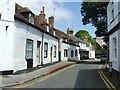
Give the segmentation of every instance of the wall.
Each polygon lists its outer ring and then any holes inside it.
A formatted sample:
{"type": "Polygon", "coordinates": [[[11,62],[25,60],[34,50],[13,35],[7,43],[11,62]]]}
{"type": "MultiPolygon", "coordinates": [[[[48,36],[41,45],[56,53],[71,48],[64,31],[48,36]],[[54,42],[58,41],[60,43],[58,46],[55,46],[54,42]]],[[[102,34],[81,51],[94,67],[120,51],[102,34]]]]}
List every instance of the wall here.
{"type": "Polygon", "coordinates": [[[0,24],[0,71],[13,70],[13,33],[14,21],[15,5],[14,1],[12,0],[0,0],[0,12],[2,16],[1,15],[0,24]],[[6,27],[6,26],[8,26],[7,30],[6,27]]]}
{"type": "Polygon", "coordinates": [[[60,48],[61,52],[61,59],[62,61],[75,60],[80,60],[79,47],[74,45],[68,44],[61,41],[61,50],[60,48]],[[68,57],[64,57],[64,49],[67,49],[68,51],[68,57]],[[76,48],[78,52],[78,56],[76,58],[75,53],[75,52],[76,48]],[[74,54],[72,58],[71,56],[71,50],[73,50],[74,54]]]}
{"type": "Polygon", "coordinates": [[[119,11],[118,2],[116,2],[113,0],[114,1],[113,5],[113,8],[112,6],[112,0],[111,0],[108,5],[107,10],[108,24],[108,31],[109,31],[117,24],[118,24],[119,21],[117,20],[119,20],[117,14],[118,16],[119,11]],[[112,19],[113,21],[112,14],[113,13],[111,13],[113,9],[111,9],[114,8],[114,20],[111,24],[112,19]],[[117,17],[116,18],[116,16],[117,16],[117,17]]]}
{"type": "Polygon", "coordinates": [[[95,51],[89,51],[89,57],[90,59],[94,59],[95,57],[95,51]]]}
{"type": "MultiPolygon", "coordinates": [[[[54,62],[58,61],[58,39],[55,38],[47,34],[44,34],[44,42],[47,42],[48,44],[48,57],[46,58],[44,58],[43,63],[44,64],[50,63],[51,60],[50,53],[51,50],[50,50],[52,46],[52,62],[54,62]],[[56,57],[54,59],[54,44],[56,47],[56,57]]],[[[44,51],[43,52],[43,58],[44,56],[44,51]]],[[[43,44],[43,48],[44,50],[44,45],[43,44]]]]}
{"type": "Polygon", "coordinates": [[[109,36],[110,42],[110,53],[109,58],[110,56],[110,62],[112,62],[112,65],[113,69],[117,70],[118,72],[118,61],[119,57],[118,50],[119,52],[118,47],[118,43],[119,45],[118,38],[118,31],[116,31],[116,32],[109,36]],[[115,45],[114,47],[115,42],[114,44],[113,39],[114,38],[116,37],[117,43],[116,42],[117,52],[117,57],[115,57],[114,52],[115,54],[114,50],[115,51],[114,49],[115,45]]]}
{"type": "MultiPolygon", "coordinates": [[[[37,58],[37,41],[40,41],[41,42],[40,47],[40,63],[39,65],[41,65],[41,60],[43,60],[43,64],[47,64],[50,63],[50,49],[52,45],[56,45],[56,57],[55,59],[53,55],[52,56],[52,61],[54,62],[58,61],[58,39],[57,39],[53,37],[48,34],[44,33],[43,45],[43,49],[42,48],[42,32],[39,30],[38,30],[19,21],[16,21],[15,25],[16,27],[14,29],[14,71],[25,69],[27,68],[27,62],[25,58],[26,48],[26,39],[30,39],[33,40],[33,67],[37,66],[38,65],[37,61],[36,56],[37,58]],[[44,42],[47,42],[48,44],[48,57],[46,58],[44,58],[44,46],[44,42]],[[42,52],[42,58],[41,55],[41,50],[43,50],[43,51],[42,52]]],[[[54,55],[54,51],[52,51],[52,52],[54,55]]],[[[52,49],[54,50],[54,48],[52,49]]]]}
{"type": "MultiPolygon", "coordinates": [[[[23,23],[19,21],[16,21],[15,24],[16,27],[14,29],[14,69],[15,71],[23,69],[26,69],[27,67],[27,63],[25,58],[26,48],[26,39],[30,39],[33,40],[33,65],[34,67],[37,66],[36,54],[37,48],[37,40],[40,41],[42,41],[42,32],[34,28],[23,23]]],[[[41,48],[41,45],[40,46],[41,48]]],[[[41,61],[41,58],[40,59],[41,61]]]]}
{"type": "Polygon", "coordinates": [[[0,21],[0,71],[13,70],[13,31],[14,23],[5,21],[0,21]],[[6,32],[6,26],[9,25],[8,29],[7,30],[6,32]]]}

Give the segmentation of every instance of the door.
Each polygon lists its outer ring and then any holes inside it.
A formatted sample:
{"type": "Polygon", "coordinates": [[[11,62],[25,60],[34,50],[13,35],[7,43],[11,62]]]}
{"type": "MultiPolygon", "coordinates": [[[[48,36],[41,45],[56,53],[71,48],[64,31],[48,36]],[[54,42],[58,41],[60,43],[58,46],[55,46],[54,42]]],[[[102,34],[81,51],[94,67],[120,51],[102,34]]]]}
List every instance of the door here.
{"type": "Polygon", "coordinates": [[[41,42],[39,41],[37,41],[37,66],[41,65],[40,64],[40,46],[41,42]]]}
{"type": "Polygon", "coordinates": [[[50,55],[50,60],[51,58],[50,62],[52,63],[52,48],[51,46],[50,55]]]}

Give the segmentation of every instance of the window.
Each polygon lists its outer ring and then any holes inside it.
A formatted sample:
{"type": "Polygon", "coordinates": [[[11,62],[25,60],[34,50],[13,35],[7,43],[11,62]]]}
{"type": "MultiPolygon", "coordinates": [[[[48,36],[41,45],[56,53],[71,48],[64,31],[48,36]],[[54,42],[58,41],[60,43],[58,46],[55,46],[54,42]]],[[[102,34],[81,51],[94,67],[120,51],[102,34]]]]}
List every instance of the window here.
{"type": "Polygon", "coordinates": [[[54,44],[54,58],[56,58],[56,46],[54,44]]]}
{"type": "Polygon", "coordinates": [[[112,11],[112,19],[114,19],[114,8],[112,11]]]}
{"type": "Polygon", "coordinates": [[[111,16],[112,14],[111,19],[112,21],[114,18],[114,2],[112,0],[111,5],[111,10],[112,8],[111,16]]]}
{"type": "Polygon", "coordinates": [[[74,53],[72,49],[71,51],[71,57],[75,56],[74,55],[74,53]]]}
{"type": "Polygon", "coordinates": [[[48,52],[48,43],[45,42],[44,45],[44,58],[47,58],[48,52]]]}
{"type": "Polygon", "coordinates": [[[30,13],[29,16],[29,22],[33,24],[34,24],[34,15],[30,13]]]}
{"type": "Polygon", "coordinates": [[[0,14],[0,21],[1,19],[1,12],[0,14]]]}
{"type": "Polygon", "coordinates": [[[33,59],[33,40],[27,39],[26,42],[26,59],[33,59]]]}
{"type": "Polygon", "coordinates": [[[62,39],[64,40],[62,41],[67,42],[67,39],[65,38],[62,39]]]}
{"type": "Polygon", "coordinates": [[[114,51],[114,55],[117,59],[117,44],[116,37],[114,37],[113,40],[113,47],[114,51]]]}
{"type": "Polygon", "coordinates": [[[78,55],[77,48],[75,51],[75,55],[77,58],[78,55]]]}
{"type": "Polygon", "coordinates": [[[68,50],[66,49],[64,49],[64,57],[67,57],[68,55],[68,50]]]}

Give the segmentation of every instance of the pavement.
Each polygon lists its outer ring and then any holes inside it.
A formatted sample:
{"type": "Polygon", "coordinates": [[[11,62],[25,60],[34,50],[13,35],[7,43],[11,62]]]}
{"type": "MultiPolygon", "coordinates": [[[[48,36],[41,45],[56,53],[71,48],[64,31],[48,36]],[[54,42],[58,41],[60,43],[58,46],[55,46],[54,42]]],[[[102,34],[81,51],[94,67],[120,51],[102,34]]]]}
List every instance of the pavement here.
{"type": "Polygon", "coordinates": [[[107,71],[104,69],[102,71],[103,73],[107,78],[115,87],[117,90],[120,90],[120,84],[119,73],[113,69],[112,72],[112,76],[111,78],[108,68],[107,71]]]}
{"type": "Polygon", "coordinates": [[[41,68],[33,70],[32,72],[28,72],[20,74],[5,75],[1,75],[0,77],[1,83],[0,84],[0,88],[12,86],[21,84],[35,79],[41,76],[43,76],[54,72],[60,69],[67,67],[71,65],[76,64],[76,62],[71,62],[69,61],[63,62],[64,61],[60,62],[50,65],[41,67],[41,68]]]}

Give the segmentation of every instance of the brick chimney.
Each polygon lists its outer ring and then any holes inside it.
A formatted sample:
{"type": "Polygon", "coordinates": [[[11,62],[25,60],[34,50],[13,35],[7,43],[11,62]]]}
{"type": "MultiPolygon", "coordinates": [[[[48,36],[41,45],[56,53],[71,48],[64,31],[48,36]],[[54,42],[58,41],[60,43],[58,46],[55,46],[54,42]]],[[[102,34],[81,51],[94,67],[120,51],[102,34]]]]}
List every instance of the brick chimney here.
{"type": "Polygon", "coordinates": [[[72,30],[69,28],[67,28],[67,35],[69,36],[73,35],[73,30],[72,30]]]}
{"type": "Polygon", "coordinates": [[[54,17],[52,16],[50,17],[49,18],[49,31],[53,36],[55,33],[55,32],[53,28],[54,28],[54,17]]]}
{"type": "Polygon", "coordinates": [[[47,31],[47,26],[45,22],[46,22],[45,16],[46,16],[44,12],[44,8],[45,9],[43,6],[42,10],[39,15],[38,18],[39,23],[42,28],[46,31],[47,31]]]}

